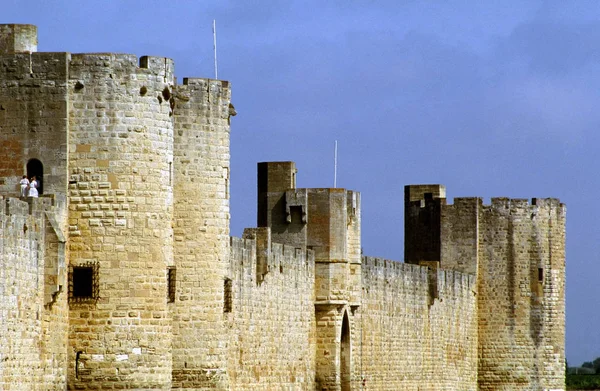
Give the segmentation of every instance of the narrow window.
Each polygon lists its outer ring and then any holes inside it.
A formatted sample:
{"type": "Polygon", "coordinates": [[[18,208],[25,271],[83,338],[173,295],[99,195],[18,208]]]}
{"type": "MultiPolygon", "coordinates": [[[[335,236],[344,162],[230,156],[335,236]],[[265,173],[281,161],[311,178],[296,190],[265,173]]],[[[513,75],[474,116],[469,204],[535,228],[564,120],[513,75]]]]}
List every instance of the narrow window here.
{"type": "Polygon", "coordinates": [[[75,367],[75,376],[78,380],[79,378],[79,365],[80,357],[83,352],[82,351],[78,351],[76,354],[75,367]]]}
{"type": "Polygon", "coordinates": [[[225,196],[227,200],[229,197],[229,178],[230,180],[229,168],[227,167],[223,167],[223,176],[225,180],[225,196]]]}
{"type": "Polygon", "coordinates": [[[176,278],[176,268],[174,267],[168,267],[167,271],[167,275],[168,285],[167,294],[168,302],[170,303],[175,302],[175,298],[176,278]]]}
{"type": "Polygon", "coordinates": [[[543,268],[538,268],[538,280],[539,282],[543,282],[544,277],[543,273],[544,274],[543,268]]]}
{"type": "Polygon", "coordinates": [[[96,300],[98,297],[98,271],[97,264],[91,263],[78,266],[73,266],[70,271],[69,286],[69,301],[74,302],[86,302],[96,300]]]}
{"type": "Polygon", "coordinates": [[[224,313],[228,313],[232,312],[232,280],[226,278],[224,282],[224,313]]]}

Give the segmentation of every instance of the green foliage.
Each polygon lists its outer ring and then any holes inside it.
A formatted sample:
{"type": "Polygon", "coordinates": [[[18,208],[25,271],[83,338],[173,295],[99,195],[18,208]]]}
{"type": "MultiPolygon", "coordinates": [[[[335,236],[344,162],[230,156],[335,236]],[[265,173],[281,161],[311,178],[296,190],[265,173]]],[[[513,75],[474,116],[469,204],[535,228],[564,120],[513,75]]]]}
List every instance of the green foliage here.
{"type": "Polygon", "coordinates": [[[583,368],[594,368],[594,366],[592,362],[584,362],[582,365],[583,368]]]}
{"type": "Polygon", "coordinates": [[[566,373],[569,374],[587,375],[591,375],[596,374],[596,372],[593,368],[575,367],[572,367],[568,368],[566,373]]]}
{"type": "Polygon", "coordinates": [[[596,371],[596,373],[600,374],[600,357],[598,357],[593,362],[592,361],[593,367],[596,371]]]}
{"type": "Polygon", "coordinates": [[[572,367],[568,369],[567,370],[567,374],[570,375],[592,375],[596,374],[596,371],[592,368],[576,367],[572,367]]]}
{"type": "Polygon", "coordinates": [[[600,375],[592,374],[587,375],[581,374],[566,374],[566,385],[568,390],[596,390],[600,389],[600,375]]]}

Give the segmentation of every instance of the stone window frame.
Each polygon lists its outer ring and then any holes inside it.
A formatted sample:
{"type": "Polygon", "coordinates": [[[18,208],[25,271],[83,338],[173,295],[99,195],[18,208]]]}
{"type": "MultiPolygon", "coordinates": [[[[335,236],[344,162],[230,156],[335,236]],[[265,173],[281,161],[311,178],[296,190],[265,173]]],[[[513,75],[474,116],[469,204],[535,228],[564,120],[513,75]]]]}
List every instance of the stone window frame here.
{"type": "Polygon", "coordinates": [[[80,304],[95,303],[99,297],[99,263],[94,261],[90,261],[69,266],[68,293],[68,299],[70,304],[80,304]],[[74,269],[91,269],[91,296],[74,296],[74,269]]]}

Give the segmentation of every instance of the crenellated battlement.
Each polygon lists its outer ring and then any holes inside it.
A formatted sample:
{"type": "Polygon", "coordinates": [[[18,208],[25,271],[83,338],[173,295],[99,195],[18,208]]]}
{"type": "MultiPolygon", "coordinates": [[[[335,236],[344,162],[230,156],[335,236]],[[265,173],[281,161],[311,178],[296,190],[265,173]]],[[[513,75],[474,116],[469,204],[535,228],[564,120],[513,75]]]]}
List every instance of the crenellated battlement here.
{"type": "Polygon", "coordinates": [[[388,284],[413,284],[416,286],[420,284],[428,286],[432,283],[428,280],[431,280],[437,285],[437,292],[446,292],[452,295],[467,290],[476,291],[476,277],[472,274],[438,268],[433,270],[429,267],[404,263],[386,259],[367,256],[362,256],[362,266],[363,278],[369,282],[364,284],[366,289],[376,280],[381,280],[388,284]]]}
{"type": "Polygon", "coordinates": [[[564,205],[558,198],[533,198],[529,199],[519,198],[497,197],[492,197],[491,202],[486,204],[482,197],[456,197],[450,202],[446,203],[447,206],[457,205],[455,206],[470,205],[476,205],[484,207],[509,208],[520,208],[530,206],[547,206],[551,205],[553,206],[564,207],[564,205]]]}
{"type": "MultiPolygon", "coordinates": [[[[183,78],[183,83],[175,86],[173,91],[175,99],[176,108],[182,111],[175,111],[184,115],[189,110],[203,110],[210,106],[217,111],[212,114],[217,118],[226,119],[228,125],[231,116],[235,116],[236,112],[231,103],[231,87],[228,81],[203,78],[188,78],[183,78]]],[[[182,121],[187,121],[182,118],[182,121]]]]}
{"type": "MultiPolygon", "coordinates": [[[[428,267],[411,264],[375,257],[367,256],[362,256],[362,272],[365,278],[370,282],[377,280],[382,280],[387,283],[399,283],[403,284],[406,283],[418,285],[427,283],[428,275],[428,267]]],[[[365,289],[369,289],[370,283],[365,283],[365,289]]]]}
{"type": "Polygon", "coordinates": [[[61,52],[33,52],[31,53],[22,53],[0,54],[0,74],[2,78],[0,81],[7,84],[8,87],[16,87],[22,85],[37,87],[55,87],[55,85],[51,80],[61,80],[65,78],[68,71],[69,53],[61,52]],[[14,83],[6,83],[12,80],[14,83]]]}
{"type": "Polygon", "coordinates": [[[110,53],[76,53],[70,54],[70,79],[84,78],[89,75],[94,74],[96,79],[104,79],[102,75],[106,76],[106,81],[123,79],[133,82],[139,79],[142,82],[151,76],[160,79],[154,79],[172,85],[175,83],[174,76],[174,60],[163,57],[143,56],[138,59],[137,55],[118,53],[110,53]]]}
{"type": "Polygon", "coordinates": [[[311,250],[303,250],[296,247],[278,243],[274,243],[269,240],[265,240],[264,236],[251,234],[247,228],[244,234],[244,238],[231,237],[231,246],[232,254],[230,266],[230,273],[237,270],[250,278],[258,284],[264,280],[269,279],[269,274],[286,273],[291,273],[299,278],[314,279],[314,252],[311,250]],[[254,276],[257,270],[262,270],[262,280],[258,280],[254,276]]]}

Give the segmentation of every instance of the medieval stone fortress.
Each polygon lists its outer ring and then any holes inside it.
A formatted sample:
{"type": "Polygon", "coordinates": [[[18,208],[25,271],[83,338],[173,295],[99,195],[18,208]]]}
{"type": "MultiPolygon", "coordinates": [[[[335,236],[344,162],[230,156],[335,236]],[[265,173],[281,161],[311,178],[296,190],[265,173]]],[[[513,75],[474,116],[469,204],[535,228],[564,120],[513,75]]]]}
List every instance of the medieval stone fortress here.
{"type": "Polygon", "coordinates": [[[492,199],[488,206],[479,198],[460,198],[448,203],[442,185],[410,185],[405,188],[405,263],[368,257],[361,252],[361,198],[358,192],[336,188],[296,189],[297,170],[293,162],[258,163],[257,228],[246,229],[242,238],[229,237],[230,120],[234,113],[229,82],[188,77],[177,85],[171,59],[108,53],[37,53],[37,27],[30,25],[0,25],[0,390],[340,390],[564,390],[565,206],[555,199],[492,199]],[[21,176],[37,177],[39,197],[19,197],[21,176]]]}

